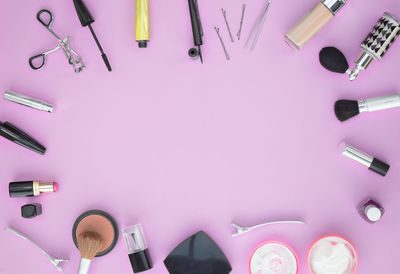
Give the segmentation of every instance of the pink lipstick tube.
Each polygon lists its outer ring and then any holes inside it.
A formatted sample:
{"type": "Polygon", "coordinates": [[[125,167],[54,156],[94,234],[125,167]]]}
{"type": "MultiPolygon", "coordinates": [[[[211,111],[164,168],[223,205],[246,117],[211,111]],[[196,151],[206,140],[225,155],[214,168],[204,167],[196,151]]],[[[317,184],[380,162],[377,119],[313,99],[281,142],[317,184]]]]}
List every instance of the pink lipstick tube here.
{"type": "Polygon", "coordinates": [[[19,182],[13,182],[9,183],[9,193],[10,197],[23,197],[38,196],[42,193],[51,192],[57,192],[58,190],[58,184],[54,182],[50,182],[28,181],[21,181],[19,182]]]}

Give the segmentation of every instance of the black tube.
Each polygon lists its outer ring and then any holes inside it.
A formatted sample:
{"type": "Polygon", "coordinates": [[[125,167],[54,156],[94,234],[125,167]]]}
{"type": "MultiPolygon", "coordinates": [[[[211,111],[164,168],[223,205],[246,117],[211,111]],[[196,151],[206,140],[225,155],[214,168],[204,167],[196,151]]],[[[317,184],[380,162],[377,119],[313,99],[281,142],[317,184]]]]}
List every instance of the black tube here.
{"type": "Polygon", "coordinates": [[[194,41],[194,45],[197,46],[203,45],[202,36],[203,36],[203,32],[199,13],[197,0],[187,0],[189,1],[189,5],[191,21],[193,36],[194,41]]]}
{"type": "Polygon", "coordinates": [[[23,181],[21,182],[10,182],[9,185],[9,193],[10,197],[14,198],[17,197],[29,197],[34,196],[34,192],[33,181],[23,181]]]}
{"type": "Polygon", "coordinates": [[[46,151],[46,148],[26,133],[20,129],[8,122],[4,122],[6,123],[0,123],[0,136],[1,136],[15,143],[33,151],[43,155],[46,151]]]}

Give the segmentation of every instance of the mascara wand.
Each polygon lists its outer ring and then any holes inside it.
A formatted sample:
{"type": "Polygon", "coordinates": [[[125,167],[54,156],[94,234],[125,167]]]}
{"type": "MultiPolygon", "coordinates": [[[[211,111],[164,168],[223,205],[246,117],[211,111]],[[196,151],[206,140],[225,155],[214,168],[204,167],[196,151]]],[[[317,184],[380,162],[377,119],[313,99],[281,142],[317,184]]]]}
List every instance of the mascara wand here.
{"type": "Polygon", "coordinates": [[[198,52],[201,63],[203,63],[203,59],[200,44],[198,47],[198,52]]]}
{"type": "Polygon", "coordinates": [[[112,70],[111,66],[107,57],[103,49],[91,24],[95,22],[95,21],[92,15],[85,4],[82,0],[73,0],[74,5],[81,24],[84,27],[88,26],[93,37],[100,51],[103,60],[109,72],[113,71],[112,70]]]}

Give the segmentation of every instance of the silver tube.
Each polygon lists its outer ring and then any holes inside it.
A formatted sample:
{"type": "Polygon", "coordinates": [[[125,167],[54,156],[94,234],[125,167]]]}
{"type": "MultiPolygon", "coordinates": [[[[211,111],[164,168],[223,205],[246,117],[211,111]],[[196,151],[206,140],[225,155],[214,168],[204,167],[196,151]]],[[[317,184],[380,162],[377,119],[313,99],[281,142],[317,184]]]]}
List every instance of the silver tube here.
{"type": "Polygon", "coordinates": [[[394,95],[389,95],[372,98],[367,99],[358,101],[359,109],[360,112],[371,112],[388,109],[400,107],[400,95],[398,94],[392,94],[394,95]]]}
{"type": "Polygon", "coordinates": [[[371,156],[352,146],[347,144],[345,144],[345,149],[344,147],[343,155],[358,162],[363,165],[369,168],[370,168],[371,165],[374,159],[375,158],[371,156]]]}
{"type": "Polygon", "coordinates": [[[4,94],[4,99],[12,102],[32,108],[39,110],[48,112],[52,113],[54,110],[54,106],[49,103],[19,93],[11,90],[7,90],[4,94]]]}

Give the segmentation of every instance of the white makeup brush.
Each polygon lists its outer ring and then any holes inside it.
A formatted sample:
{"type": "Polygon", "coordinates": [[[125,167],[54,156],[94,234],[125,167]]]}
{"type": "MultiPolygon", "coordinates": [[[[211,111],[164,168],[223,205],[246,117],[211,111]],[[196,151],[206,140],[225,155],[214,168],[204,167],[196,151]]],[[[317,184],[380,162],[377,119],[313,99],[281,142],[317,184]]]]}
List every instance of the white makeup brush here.
{"type": "Polygon", "coordinates": [[[354,101],[356,100],[340,100],[336,102],[334,107],[335,113],[338,119],[343,122],[357,115],[362,112],[372,112],[387,109],[393,108],[400,107],[400,94],[395,94],[373,98],[362,100],[354,101]]]}
{"type": "Polygon", "coordinates": [[[81,258],[79,267],[78,274],[86,274],[88,273],[91,261],[101,250],[103,245],[103,239],[98,233],[94,232],[87,231],[78,236],[78,249],[80,250],[81,258]]]}

